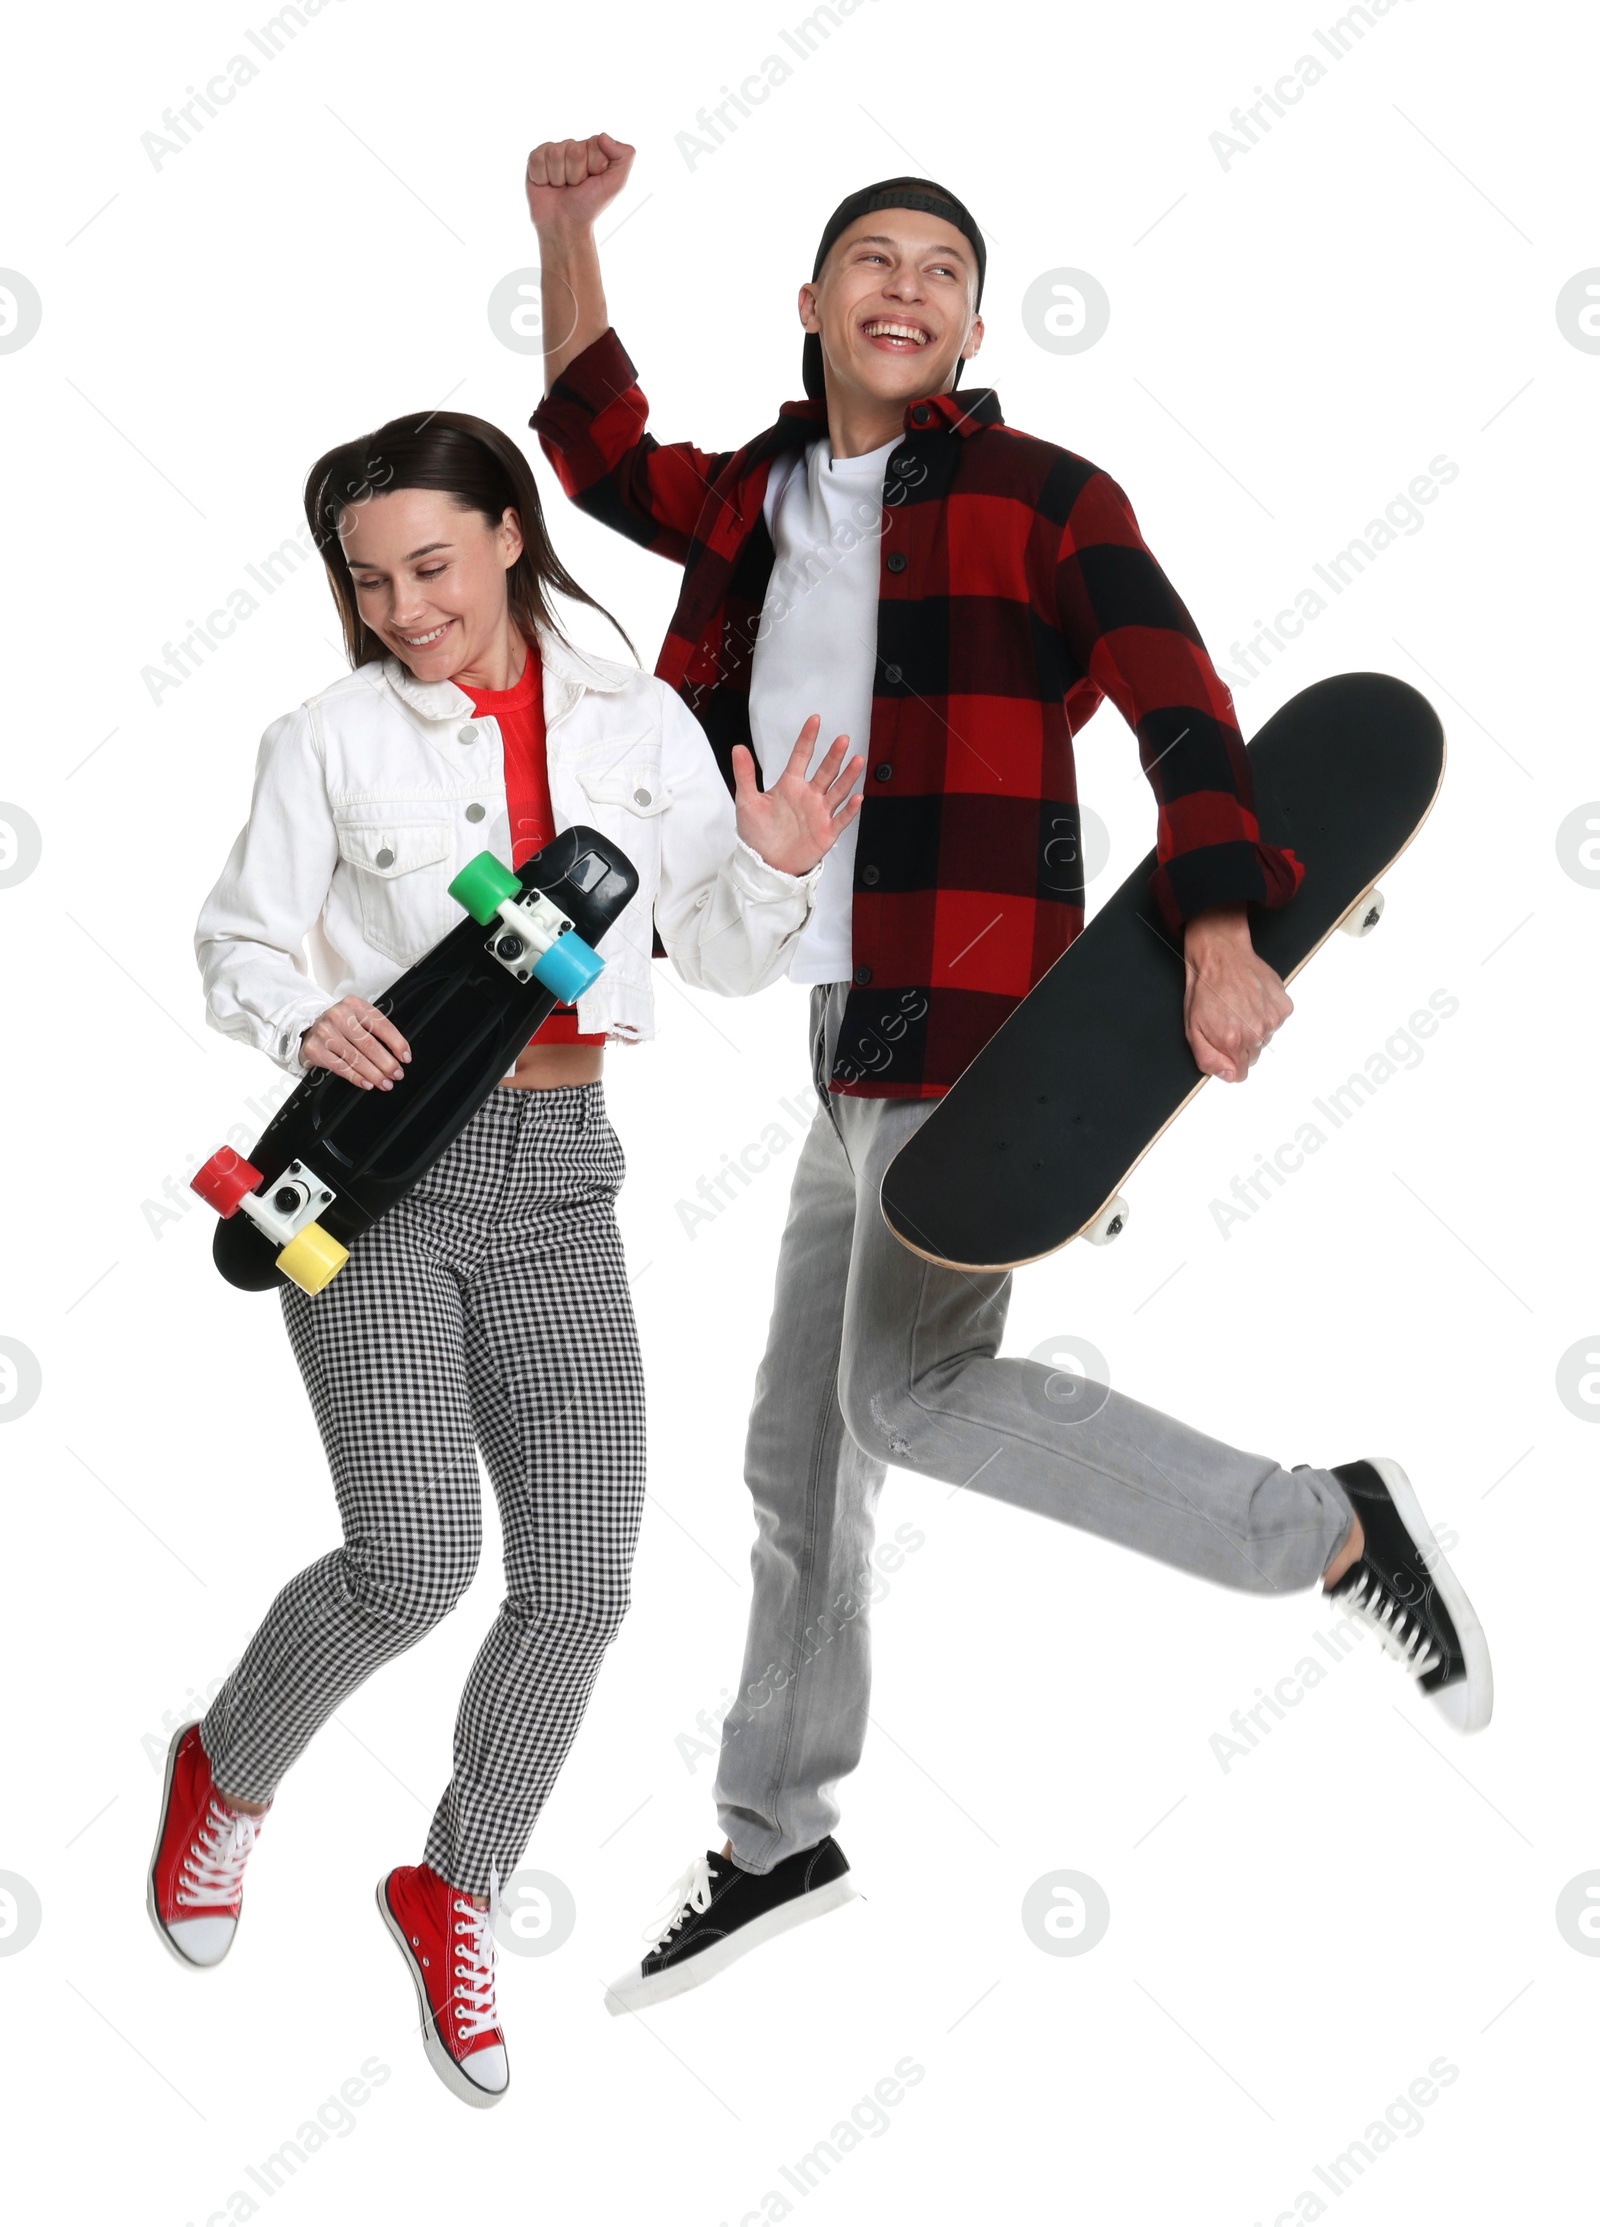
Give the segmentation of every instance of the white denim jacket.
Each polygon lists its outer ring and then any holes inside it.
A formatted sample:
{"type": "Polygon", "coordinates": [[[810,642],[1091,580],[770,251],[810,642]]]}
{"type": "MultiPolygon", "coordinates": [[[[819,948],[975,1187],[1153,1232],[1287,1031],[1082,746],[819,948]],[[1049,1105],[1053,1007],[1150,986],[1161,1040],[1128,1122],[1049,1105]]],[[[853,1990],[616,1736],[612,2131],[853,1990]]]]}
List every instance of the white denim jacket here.
{"type": "MultiPolygon", "coordinates": [[[[301,1033],[327,1008],[352,991],[371,1001],[465,916],[447,891],[455,872],[485,848],[509,864],[511,840],[499,722],[475,716],[470,698],[452,682],[421,683],[394,656],[362,666],[272,724],[261,739],[249,818],[200,914],[194,937],[211,1027],[256,1047],[298,1075],[301,1033]]],[[[557,831],[586,823],[617,842],[639,872],[639,893],[598,946],[606,970],[577,1006],[579,1030],[635,1041],[654,1034],[651,980],[652,917],[679,972],[689,983],[727,996],[757,991],[781,975],[810,912],[821,865],[799,878],[772,868],[736,836],[733,804],[700,726],[669,685],[635,668],[583,655],[540,629],[550,797],[557,831]]]]}

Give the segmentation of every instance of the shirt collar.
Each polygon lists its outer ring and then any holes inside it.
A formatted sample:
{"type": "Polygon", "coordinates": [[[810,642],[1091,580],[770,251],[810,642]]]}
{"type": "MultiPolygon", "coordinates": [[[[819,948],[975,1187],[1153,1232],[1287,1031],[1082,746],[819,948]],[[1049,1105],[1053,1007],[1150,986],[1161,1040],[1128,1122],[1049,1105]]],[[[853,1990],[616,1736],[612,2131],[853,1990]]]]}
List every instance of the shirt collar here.
{"type": "MultiPolygon", "coordinates": [[[[996,390],[984,387],[924,397],[909,403],[903,416],[904,434],[954,432],[966,437],[987,426],[1005,423],[996,390]]],[[[778,420],[763,439],[775,450],[809,442],[827,428],[826,402],[808,398],[781,404],[778,420]]]]}

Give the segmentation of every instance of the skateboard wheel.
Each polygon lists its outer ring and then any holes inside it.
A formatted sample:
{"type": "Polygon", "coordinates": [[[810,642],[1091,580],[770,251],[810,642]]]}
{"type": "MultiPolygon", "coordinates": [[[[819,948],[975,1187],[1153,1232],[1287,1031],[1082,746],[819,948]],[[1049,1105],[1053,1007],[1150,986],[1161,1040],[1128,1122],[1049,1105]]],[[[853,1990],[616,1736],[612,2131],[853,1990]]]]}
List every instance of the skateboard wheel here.
{"type": "Polygon", "coordinates": [[[295,1234],[276,1257],[276,1267],[309,1296],[316,1296],[332,1279],[349,1259],[349,1252],[314,1221],[295,1234]]]}
{"type": "Polygon", "coordinates": [[[493,853],[485,851],[470,860],[449,883],[449,894],[481,925],[486,927],[494,925],[501,902],[520,895],[521,885],[518,879],[493,853]]]}
{"type": "Polygon", "coordinates": [[[1130,1210],[1127,1200],[1118,1193],[1082,1233],[1087,1242],[1103,1247],[1120,1235],[1127,1222],[1130,1210]]]}
{"type": "Polygon", "coordinates": [[[604,964],[590,946],[574,933],[570,932],[561,936],[535,961],[532,971],[534,978],[566,1004],[572,1004],[599,979],[604,964]]]}
{"type": "Polygon", "coordinates": [[[1358,938],[1366,935],[1376,926],[1383,912],[1385,900],[1382,892],[1375,887],[1367,890],[1342,920],[1340,925],[1344,932],[1358,938]]]}
{"type": "Polygon", "coordinates": [[[257,1188],[262,1180],[260,1172],[230,1147],[224,1147],[203,1164],[191,1179],[190,1188],[226,1220],[238,1212],[239,1202],[257,1188]]]}

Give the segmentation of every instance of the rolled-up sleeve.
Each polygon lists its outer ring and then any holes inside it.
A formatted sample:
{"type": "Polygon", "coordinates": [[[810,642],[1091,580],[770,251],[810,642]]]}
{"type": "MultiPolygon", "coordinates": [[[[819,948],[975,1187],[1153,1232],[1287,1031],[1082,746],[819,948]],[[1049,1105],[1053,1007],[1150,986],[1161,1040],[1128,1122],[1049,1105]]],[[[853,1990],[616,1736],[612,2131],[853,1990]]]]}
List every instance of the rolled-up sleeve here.
{"type": "Polygon", "coordinates": [[[300,1073],[300,1037],[333,1000],[313,979],[304,946],[307,934],[324,909],[338,853],[322,765],[308,711],[301,707],[268,727],[259,748],[250,815],[198,917],[194,941],[205,992],[208,1026],[262,1051],[290,1073],[300,1073]]]}

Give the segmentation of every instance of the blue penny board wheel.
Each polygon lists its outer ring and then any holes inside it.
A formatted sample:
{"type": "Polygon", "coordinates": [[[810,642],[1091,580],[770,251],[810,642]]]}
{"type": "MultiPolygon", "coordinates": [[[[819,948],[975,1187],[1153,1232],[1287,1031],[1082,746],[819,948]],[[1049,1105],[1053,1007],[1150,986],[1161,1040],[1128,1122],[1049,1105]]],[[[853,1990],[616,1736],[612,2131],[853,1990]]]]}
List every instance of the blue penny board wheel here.
{"type": "Polygon", "coordinates": [[[603,970],[603,963],[586,942],[573,930],[563,935],[536,961],[532,970],[536,980],[555,995],[560,1002],[571,1004],[590,988],[603,970]]]}

